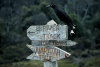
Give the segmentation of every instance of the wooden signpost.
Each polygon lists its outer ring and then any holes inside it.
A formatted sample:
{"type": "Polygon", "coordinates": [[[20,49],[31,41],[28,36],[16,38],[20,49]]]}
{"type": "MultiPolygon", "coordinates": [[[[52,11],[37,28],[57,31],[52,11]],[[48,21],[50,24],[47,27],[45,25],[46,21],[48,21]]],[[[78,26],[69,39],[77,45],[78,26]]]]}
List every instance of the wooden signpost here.
{"type": "Polygon", "coordinates": [[[44,67],[58,67],[57,59],[58,60],[59,60],[70,56],[71,54],[57,47],[58,46],[72,46],[77,44],[76,42],[69,40],[68,39],[68,29],[67,25],[57,25],[57,23],[53,20],[50,21],[46,24],[48,25],[46,25],[30,26],[27,30],[27,35],[32,42],[32,45],[27,45],[27,47],[31,49],[33,52],[30,56],[27,57],[27,59],[34,60],[39,60],[44,61],[44,67]]]}

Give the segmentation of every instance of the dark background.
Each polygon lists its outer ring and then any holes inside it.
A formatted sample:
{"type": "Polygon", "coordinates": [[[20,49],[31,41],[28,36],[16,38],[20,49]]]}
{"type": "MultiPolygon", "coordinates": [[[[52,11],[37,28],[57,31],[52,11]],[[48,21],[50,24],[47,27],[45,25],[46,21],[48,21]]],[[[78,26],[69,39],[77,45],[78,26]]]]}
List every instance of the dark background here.
{"type": "MultiPolygon", "coordinates": [[[[73,63],[79,64],[77,65],[80,67],[98,67],[100,66],[99,62],[100,64],[100,0],[53,0],[55,1],[51,0],[0,0],[0,64],[6,64],[15,62],[28,61],[27,59],[26,61],[26,57],[32,53],[31,50],[26,47],[26,44],[30,44],[31,42],[27,36],[26,33],[27,28],[32,25],[45,25],[49,20],[54,19],[58,24],[62,24],[63,22],[60,21],[56,15],[52,8],[47,8],[45,7],[51,3],[51,1],[52,1],[69,15],[77,26],[76,30],[76,34],[73,40],[79,43],[75,46],[69,47],[64,48],[65,50],[70,52],[73,55],[69,58],[66,58],[73,63]]],[[[63,50],[63,47],[61,47],[62,48],[63,50]]]]}

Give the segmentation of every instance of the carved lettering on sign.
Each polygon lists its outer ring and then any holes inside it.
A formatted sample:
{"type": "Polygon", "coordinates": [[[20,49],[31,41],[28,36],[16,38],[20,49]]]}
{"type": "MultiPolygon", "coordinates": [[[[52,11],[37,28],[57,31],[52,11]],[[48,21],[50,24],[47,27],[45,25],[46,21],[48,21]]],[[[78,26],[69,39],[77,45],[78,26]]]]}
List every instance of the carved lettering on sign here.
{"type": "Polygon", "coordinates": [[[27,30],[27,36],[32,40],[64,40],[68,38],[67,35],[68,35],[67,32],[67,26],[65,25],[42,25],[38,26],[30,26],[27,30]]]}

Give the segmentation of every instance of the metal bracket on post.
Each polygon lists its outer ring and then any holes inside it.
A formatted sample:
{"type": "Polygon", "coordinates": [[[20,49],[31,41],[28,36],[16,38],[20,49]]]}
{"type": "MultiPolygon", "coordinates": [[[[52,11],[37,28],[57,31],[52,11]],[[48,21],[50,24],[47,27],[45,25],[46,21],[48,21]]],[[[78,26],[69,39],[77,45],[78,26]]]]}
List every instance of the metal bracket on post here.
{"type": "Polygon", "coordinates": [[[46,61],[45,63],[44,61],[44,67],[58,67],[58,65],[57,61],[52,61],[54,62],[50,61],[46,61]]]}

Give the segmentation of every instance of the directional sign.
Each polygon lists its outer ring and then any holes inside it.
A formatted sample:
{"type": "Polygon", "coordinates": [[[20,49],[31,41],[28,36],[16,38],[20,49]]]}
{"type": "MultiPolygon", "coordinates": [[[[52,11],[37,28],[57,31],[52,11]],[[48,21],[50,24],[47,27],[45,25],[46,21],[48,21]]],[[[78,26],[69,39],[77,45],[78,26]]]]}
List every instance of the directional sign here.
{"type": "Polygon", "coordinates": [[[33,52],[30,56],[27,57],[27,59],[34,60],[39,60],[44,61],[44,67],[58,67],[57,60],[63,59],[70,56],[71,54],[55,46],[73,46],[77,44],[78,43],[70,40],[68,40],[68,29],[67,25],[57,25],[57,23],[53,20],[50,21],[46,24],[48,25],[44,25],[30,26],[27,30],[27,35],[32,42],[32,45],[27,45],[27,47],[31,49],[33,52]]]}
{"type": "Polygon", "coordinates": [[[67,34],[68,36],[67,29],[67,25],[40,25],[36,26],[30,26],[27,30],[27,36],[32,40],[63,40],[68,39],[68,38],[67,34]]]}
{"type": "Polygon", "coordinates": [[[33,51],[33,55],[32,53],[31,55],[27,57],[27,59],[36,60],[45,60],[43,61],[48,60],[54,61],[62,59],[66,57],[69,57],[71,54],[57,47],[49,47],[41,46],[37,46],[27,45],[27,47],[28,47],[33,51]]]}
{"type": "Polygon", "coordinates": [[[36,60],[41,60],[39,56],[37,55],[39,54],[33,53],[31,55],[27,57],[27,59],[36,60]]]}
{"type": "Polygon", "coordinates": [[[32,45],[37,46],[51,46],[49,45],[54,46],[73,46],[77,44],[77,42],[69,40],[58,41],[56,40],[49,40],[45,41],[47,40],[43,41],[36,41],[38,40],[34,41],[36,40],[32,41],[32,45]]]}
{"type": "Polygon", "coordinates": [[[76,42],[71,40],[67,40],[67,46],[73,46],[79,43],[76,42]]]}

